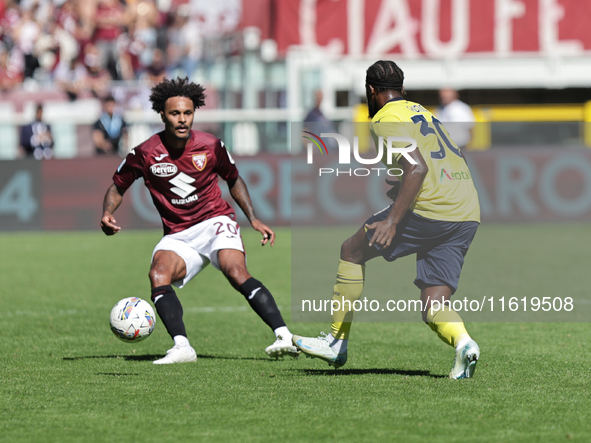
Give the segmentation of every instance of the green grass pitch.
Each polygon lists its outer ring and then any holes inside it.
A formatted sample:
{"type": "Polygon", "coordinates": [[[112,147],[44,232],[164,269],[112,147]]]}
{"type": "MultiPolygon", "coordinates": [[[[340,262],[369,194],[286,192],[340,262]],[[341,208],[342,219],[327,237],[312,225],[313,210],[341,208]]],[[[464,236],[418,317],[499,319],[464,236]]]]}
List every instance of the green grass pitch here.
{"type": "MultiPolygon", "coordinates": [[[[590,323],[471,323],[467,327],[483,351],[474,380],[451,381],[445,378],[451,367],[453,350],[441,342],[424,323],[355,323],[346,367],[335,371],[319,360],[269,360],[263,350],[275,337],[219,273],[210,267],[178,293],[184,305],[187,330],[200,359],[194,364],[154,366],[152,360],[163,355],[172,344],[160,322],[150,338],[138,344],[125,344],[114,337],[108,327],[108,313],[117,300],[129,296],[149,297],[148,267],[152,248],[161,236],[157,231],[123,231],[110,239],[98,232],[50,233],[4,233],[0,239],[0,442],[124,442],[279,441],[490,442],[591,441],[590,323]]],[[[588,287],[589,248],[588,225],[482,225],[467,260],[460,290],[519,295],[585,294],[588,287]]],[[[329,328],[327,323],[290,323],[290,231],[279,229],[276,247],[258,247],[258,234],[244,228],[250,272],[272,290],[293,332],[311,336],[329,328]]],[[[414,277],[412,263],[404,262],[391,265],[411,282],[414,277]]],[[[336,255],[328,250],[326,257],[336,270],[336,255]]],[[[338,228],[334,233],[343,238],[353,230],[338,228]]],[[[418,294],[410,283],[408,299],[418,294]]],[[[331,287],[317,289],[330,293],[331,287]]]]}

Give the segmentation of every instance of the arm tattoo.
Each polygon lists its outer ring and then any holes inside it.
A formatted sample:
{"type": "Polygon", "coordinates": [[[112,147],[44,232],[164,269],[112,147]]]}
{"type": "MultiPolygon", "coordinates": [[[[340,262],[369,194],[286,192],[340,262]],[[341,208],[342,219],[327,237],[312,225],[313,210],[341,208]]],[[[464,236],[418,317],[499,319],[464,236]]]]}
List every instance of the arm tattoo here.
{"type": "Polygon", "coordinates": [[[239,175],[236,180],[230,187],[230,192],[233,198],[239,206],[246,216],[251,223],[256,219],[253,206],[245,183],[239,175]]]}
{"type": "Polygon", "coordinates": [[[122,201],[122,195],[119,191],[115,184],[110,186],[105,195],[103,203],[103,213],[108,211],[111,215],[118,208],[122,201]]]}

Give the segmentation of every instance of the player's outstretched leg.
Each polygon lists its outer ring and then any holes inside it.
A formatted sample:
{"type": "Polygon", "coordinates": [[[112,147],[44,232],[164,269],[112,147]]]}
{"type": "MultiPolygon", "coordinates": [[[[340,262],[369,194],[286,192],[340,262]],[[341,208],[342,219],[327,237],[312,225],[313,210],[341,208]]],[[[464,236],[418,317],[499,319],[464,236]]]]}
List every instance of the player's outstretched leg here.
{"type": "Polygon", "coordinates": [[[273,358],[278,358],[286,355],[297,358],[300,352],[292,343],[292,334],[287,327],[272,295],[268,289],[259,281],[251,276],[247,271],[243,252],[238,250],[228,249],[223,249],[218,251],[218,260],[220,268],[235,289],[237,289],[245,298],[251,307],[259,316],[273,331],[276,337],[276,341],[265,349],[266,353],[273,358]]]}
{"type": "Polygon", "coordinates": [[[337,369],[347,362],[347,345],[352,323],[353,315],[352,305],[354,301],[358,300],[362,293],[364,282],[364,274],[365,266],[352,263],[341,259],[337,271],[337,280],[333,290],[333,307],[340,309],[333,311],[331,330],[330,334],[321,333],[322,335],[316,338],[308,337],[294,336],[294,343],[306,356],[321,359],[337,369]]]}
{"type": "Polygon", "coordinates": [[[352,309],[353,302],[359,299],[363,290],[365,275],[365,262],[378,255],[377,250],[369,248],[364,227],[362,227],[350,238],[341,245],[341,254],[337,272],[337,280],[333,290],[332,304],[333,310],[331,330],[330,334],[321,333],[318,338],[294,336],[294,343],[307,356],[324,360],[330,365],[336,368],[343,366],[347,360],[347,347],[354,313],[352,309]]]}
{"type": "Polygon", "coordinates": [[[455,355],[454,364],[449,376],[450,379],[472,378],[474,374],[478,360],[480,356],[480,350],[478,345],[469,335],[459,314],[452,309],[448,304],[443,303],[444,300],[449,300],[451,293],[451,289],[446,286],[433,286],[423,289],[421,295],[425,309],[423,312],[423,319],[433,331],[437,333],[441,340],[455,348],[455,355]]]}

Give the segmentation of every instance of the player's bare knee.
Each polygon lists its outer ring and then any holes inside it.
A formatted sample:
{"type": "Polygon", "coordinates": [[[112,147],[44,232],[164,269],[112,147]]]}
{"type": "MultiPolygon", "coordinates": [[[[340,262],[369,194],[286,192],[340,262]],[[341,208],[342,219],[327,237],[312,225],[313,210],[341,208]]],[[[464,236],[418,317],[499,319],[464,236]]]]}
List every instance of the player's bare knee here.
{"type": "Polygon", "coordinates": [[[171,276],[169,272],[164,267],[157,262],[152,264],[149,273],[149,278],[152,284],[152,287],[157,287],[165,285],[170,284],[171,280],[171,276]]]}
{"type": "Polygon", "coordinates": [[[345,261],[353,262],[354,253],[354,249],[352,245],[352,238],[349,238],[342,243],[341,248],[340,254],[340,258],[345,261]]]}
{"type": "Polygon", "coordinates": [[[233,287],[237,289],[243,283],[250,278],[250,274],[248,272],[245,267],[233,265],[222,269],[222,271],[226,277],[233,287]]]}
{"type": "Polygon", "coordinates": [[[341,251],[340,256],[341,260],[357,264],[362,264],[363,258],[363,251],[357,245],[353,236],[344,242],[341,246],[341,251]]]}

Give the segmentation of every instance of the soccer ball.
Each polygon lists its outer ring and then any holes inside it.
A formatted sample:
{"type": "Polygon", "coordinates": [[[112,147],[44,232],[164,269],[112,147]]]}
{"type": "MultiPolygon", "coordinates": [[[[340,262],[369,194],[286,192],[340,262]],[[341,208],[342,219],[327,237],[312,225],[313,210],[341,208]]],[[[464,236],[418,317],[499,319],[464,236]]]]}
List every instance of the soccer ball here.
{"type": "Polygon", "coordinates": [[[152,332],[156,323],[154,311],[149,303],[142,299],[135,297],[129,297],[121,300],[114,306],[110,314],[110,323],[111,329],[115,336],[123,341],[128,343],[141,341],[147,338],[152,332]]]}

